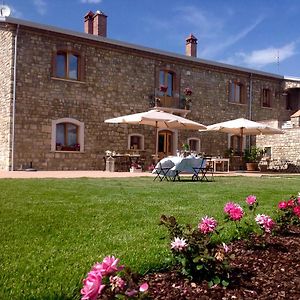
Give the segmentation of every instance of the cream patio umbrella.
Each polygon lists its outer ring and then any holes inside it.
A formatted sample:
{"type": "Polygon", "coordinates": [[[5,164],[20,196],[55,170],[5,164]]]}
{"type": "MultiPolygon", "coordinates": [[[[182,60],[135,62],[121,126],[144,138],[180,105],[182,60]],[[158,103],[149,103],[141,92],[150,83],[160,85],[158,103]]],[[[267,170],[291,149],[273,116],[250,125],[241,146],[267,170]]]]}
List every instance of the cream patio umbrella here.
{"type": "Polygon", "coordinates": [[[243,148],[243,136],[246,135],[257,135],[264,134],[262,135],[279,134],[283,134],[283,131],[280,130],[276,128],[270,127],[265,124],[253,121],[243,118],[239,118],[237,119],[231,120],[207,126],[207,131],[215,131],[227,133],[241,136],[240,146],[241,152],[243,148]]]}
{"type": "Polygon", "coordinates": [[[144,112],[127,115],[105,120],[104,123],[120,123],[136,125],[140,124],[147,125],[155,127],[155,154],[157,157],[157,147],[156,143],[157,135],[157,129],[160,128],[181,129],[194,130],[205,130],[206,126],[191,120],[172,114],[162,111],[155,109],[144,112]]]}

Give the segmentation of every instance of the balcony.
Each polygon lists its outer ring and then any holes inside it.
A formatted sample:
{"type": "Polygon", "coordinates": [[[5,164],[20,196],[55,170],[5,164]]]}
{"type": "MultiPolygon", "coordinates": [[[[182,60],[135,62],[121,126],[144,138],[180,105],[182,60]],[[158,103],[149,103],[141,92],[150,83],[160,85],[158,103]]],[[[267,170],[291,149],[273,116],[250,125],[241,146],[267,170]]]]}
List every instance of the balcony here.
{"type": "Polygon", "coordinates": [[[191,103],[190,101],[186,101],[185,97],[178,98],[168,96],[166,95],[151,95],[149,98],[149,107],[152,108],[158,108],[169,113],[174,113],[178,114],[182,116],[186,116],[190,111],[191,113],[191,103]]]}

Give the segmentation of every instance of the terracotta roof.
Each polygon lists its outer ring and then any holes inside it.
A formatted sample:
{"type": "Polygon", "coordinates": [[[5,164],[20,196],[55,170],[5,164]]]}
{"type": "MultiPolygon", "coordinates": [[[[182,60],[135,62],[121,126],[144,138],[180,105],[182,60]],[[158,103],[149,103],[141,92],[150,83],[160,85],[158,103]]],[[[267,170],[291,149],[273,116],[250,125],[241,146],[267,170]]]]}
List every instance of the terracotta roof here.
{"type": "Polygon", "coordinates": [[[293,117],[300,117],[300,110],[299,110],[292,115],[290,116],[293,117]]]}

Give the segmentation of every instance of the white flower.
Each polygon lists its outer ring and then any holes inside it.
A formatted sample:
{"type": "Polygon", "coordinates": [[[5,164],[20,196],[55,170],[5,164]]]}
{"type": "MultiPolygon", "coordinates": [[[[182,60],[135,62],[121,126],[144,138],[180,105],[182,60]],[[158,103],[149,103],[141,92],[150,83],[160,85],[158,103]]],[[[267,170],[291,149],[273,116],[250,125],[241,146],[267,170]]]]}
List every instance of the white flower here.
{"type": "Polygon", "coordinates": [[[182,251],[187,248],[188,244],[187,244],[185,239],[176,237],[175,236],[174,241],[171,242],[171,249],[173,249],[177,251],[182,251]]]}

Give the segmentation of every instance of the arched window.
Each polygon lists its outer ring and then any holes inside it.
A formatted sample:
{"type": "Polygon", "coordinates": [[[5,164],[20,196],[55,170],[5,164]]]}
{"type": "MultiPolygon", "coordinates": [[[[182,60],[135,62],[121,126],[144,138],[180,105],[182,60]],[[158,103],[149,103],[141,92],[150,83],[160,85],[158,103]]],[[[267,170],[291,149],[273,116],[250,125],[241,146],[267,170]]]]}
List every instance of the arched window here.
{"type": "Polygon", "coordinates": [[[54,76],[60,78],[68,79],[73,80],[80,80],[80,55],[76,53],[67,51],[57,51],[55,55],[54,64],[54,76]]]}
{"type": "Polygon", "coordinates": [[[200,153],[201,147],[200,139],[198,138],[188,138],[188,143],[190,151],[193,152],[200,153]]]}
{"type": "Polygon", "coordinates": [[[84,152],[84,123],[80,122],[77,120],[69,118],[65,118],[53,121],[52,122],[52,136],[51,151],[77,151],[84,152]]]}
{"type": "Polygon", "coordinates": [[[135,134],[130,134],[128,137],[128,149],[143,150],[144,150],[144,137],[143,135],[134,133],[135,134]]]}

